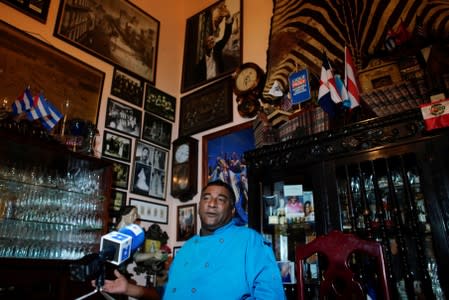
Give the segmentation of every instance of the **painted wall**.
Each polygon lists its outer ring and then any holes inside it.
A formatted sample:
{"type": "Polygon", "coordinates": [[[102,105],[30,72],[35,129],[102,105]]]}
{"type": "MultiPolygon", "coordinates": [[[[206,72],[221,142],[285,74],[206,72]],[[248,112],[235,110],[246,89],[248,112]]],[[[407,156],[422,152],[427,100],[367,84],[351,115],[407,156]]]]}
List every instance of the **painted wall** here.
{"type": "MultiPolygon", "coordinates": [[[[155,0],[149,1],[141,0],[130,1],[160,21],[160,31],[156,73],[156,87],[168,93],[177,97],[177,119],[179,115],[180,87],[185,27],[186,19],[202,10],[215,2],[211,0],[155,0]]],[[[0,18],[4,21],[85,62],[106,73],[103,89],[98,125],[100,135],[97,139],[97,145],[96,150],[101,154],[101,145],[107,99],[110,95],[113,70],[113,66],[53,36],[54,29],[59,5],[59,1],[52,0],[50,6],[47,23],[43,24],[0,2],[0,18]]],[[[268,48],[270,21],[273,5],[272,0],[243,0],[243,62],[255,62],[265,69],[266,65],[266,52],[268,48]]],[[[170,238],[169,243],[170,247],[182,245],[176,242],[176,207],[181,204],[186,204],[170,197],[171,153],[170,154],[167,187],[167,201],[160,201],[154,198],[150,201],[163,203],[169,205],[169,224],[160,226],[168,233],[170,238]]],[[[202,136],[248,121],[240,117],[237,111],[235,101],[233,101],[234,109],[234,122],[194,135],[200,142],[198,156],[202,157],[201,148],[202,136]]],[[[176,122],[173,127],[172,139],[177,139],[178,125],[176,122]]],[[[198,189],[201,190],[201,161],[198,167],[199,184],[198,189]]],[[[197,195],[190,203],[198,202],[199,195],[197,195]]],[[[133,198],[143,198],[133,194],[133,198]]],[[[142,224],[146,227],[150,224],[142,224]]]]}

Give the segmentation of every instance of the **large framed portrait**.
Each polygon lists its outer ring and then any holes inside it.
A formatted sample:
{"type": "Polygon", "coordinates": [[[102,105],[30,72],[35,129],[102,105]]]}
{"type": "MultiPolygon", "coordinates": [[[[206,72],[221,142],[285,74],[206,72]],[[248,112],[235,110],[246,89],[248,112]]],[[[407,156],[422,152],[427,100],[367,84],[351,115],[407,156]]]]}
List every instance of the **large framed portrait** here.
{"type": "Polygon", "coordinates": [[[62,0],[60,3],[54,35],[87,52],[114,65],[119,66],[154,84],[155,80],[158,44],[160,22],[130,2],[123,0],[101,0],[79,1],[75,4],[70,0],[62,0]]]}
{"type": "Polygon", "coordinates": [[[129,166],[130,165],[123,163],[113,160],[106,159],[106,160],[111,162],[112,166],[112,187],[117,188],[124,189],[128,189],[129,171],[129,166]]]}
{"type": "Polygon", "coordinates": [[[248,201],[247,197],[248,191],[247,173],[246,164],[244,158],[244,152],[251,150],[255,148],[255,140],[252,125],[252,120],[208,135],[204,136],[202,142],[203,147],[202,151],[203,155],[203,185],[210,181],[221,180],[226,182],[233,186],[236,192],[236,220],[242,225],[248,223],[248,201]]]}
{"type": "Polygon", "coordinates": [[[233,101],[232,82],[229,77],[225,79],[212,84],[181,98],[179,133],[179,137],[187,136],[213,128],[222,125],[232,122],[233,118],[232,101],[233,101]]]}
{"type": "Polygon", "coordinates": [[[233,72],[242,62],[242,18],[243,14],[242,9],[242,0],[220,0],[193,16],[187,19],[185,39],[183,67],[182,75],[181,92],[185,92],[201,85],[207,82],[217,79],[233,72]]]}
{"type": "Polygon", "coordinates": [[[146,83],[145,101],[144,106],[145,110],[163,118],[173,122],[175,121],[176,107],[176,98],[146,83]]]}
{"type": "Polygon", "coordinates": [[[108,98],[105,122],[105,128],[111,129],[136,137],[140,137],[140,130],[142,122],[142,111],[114,100],[112,98],[108,98]]]}
{"type": "Polygon", "coordinates": [[[111,88],[111,94],[139,107],[141,107],[143,102],[144,84],[143,80],[138,79],[127,73],[127,72],[116,67],[114,70],[113,78],[111,88]]]}
{"type": "Polygon", "coordinates": [[[102,155],[106,157],[120,160],[128,162],[130,161],[131,155],[132,142],[131,138],[130,138],[111,132],[105,130],[104,132],[102,148],[102,155]]]}
{"type": "Polygon", "coordinates": [[[168,151],[150,144],[137,140],[136,143],[134,161],[133,175],[131,191],[136,194],[152,197],[165,200],[168,156],[168,151]]]}
{"type": "Polygon", "coordinates": [[[168,224],[169,209],[168,205],[137,199],[130,198],[130,206],[136,206],[139,217],[136,219],[148,222],[157,223],[168,224]]]}
{"type": "Polygon", "coordinates": [[[142,139],[153,143],[165,148],[169,149],[171,144],[172,123],[168,122],[149,113],[145,112],[142,139]]]}
{"type": "Polygon", "coordinates": [[[37,20],[42,23],[46,23],[50,1],[51,0],[30,0],[26,1],[22,0],[0,0],[3,2],[21,11],[27,15],[37,20]]]}
{"type": "Polygon", "coordinates": [[[0,89],[2,97],[12,101],[16,99],[17,95],[23,91],[26,85],[30,86],[33,95],[43,92],[45,97],[61,112],[66,100],[70,100],[70,110],[68,114],[68,119],[80,119],[90,121],[97,125],[97,119],[103,87],[105,73],[88,65],[81,61],[35,38],[30,35],[11,26],[0,20],[0,69],[3,75],[0,81],[0,89]]]}
{"type": "Polygon", "coordinates": [[[196,204],[189,204],[187,205],[182,205],[177,207],[177,241],[184,241],[195,235],[197,231],[196,226],[197,222],[196,221],[197,217],[196,208],[196,204]]]}

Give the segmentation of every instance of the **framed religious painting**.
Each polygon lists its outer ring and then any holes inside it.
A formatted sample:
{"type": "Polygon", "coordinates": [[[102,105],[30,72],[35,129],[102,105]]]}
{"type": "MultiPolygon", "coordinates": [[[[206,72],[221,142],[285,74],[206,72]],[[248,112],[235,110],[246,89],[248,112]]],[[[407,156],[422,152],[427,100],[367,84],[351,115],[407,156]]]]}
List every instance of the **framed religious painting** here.
{"type": "Polygon", "coordinates": [[[244,158],[244,152],[255,149],[255,140],[252,125],[252,120],[208,135],[203,136],[202,145],[203,164],[202,168],[203,180],[203,187],[208,181],[221,180],[227,182],[239,193],[236,193],[236,220],[242,225],[248,223],[248,198],[247,200],[248,191],[240,189],[239,187],[246,187],[247,173],[246,164],[244,158]]]}
{"type": "Polygon", "coordinates": [[[151,83],[155,83],[156,68],[160,22],[129,1],[121,0],[101,0],[77,1],[75,6],[70,0],[61,0],[60,4],[54,34],[57,37],[113,65],[118,66],[151,83]]]}
{"type": "Polygon", "coordinates": [[[108,98],[105,121],[105,127],[135,137],[140,137],[141,128],[142,120],[142,113],[141,109],[137,109],[130,106],[124,104],[111,98],[108,98]]]}
{"type": "Polygon", "coordinates": [[[242,41],[243,23],[242,0],[220,0],[187,19],[186,28],[184,52],[182,76],[181,88],[181,92],[185,92],[189,90],[232,73],[242,62],[242,41]]]}
{"type": "Polygon", "coordinates": [[[147,201],[139,199],[135,199],[131,198],[130,201],[130,205],[136,207],[138,212],[138,220],[155,223],[168,224],[169,209],[168,205],[147,201]]]}
{"type": "Polygon", "coordinates": [[[166,189],[167,170],[168,158],[168,151],[137,139],[136,143],[134,161],[131,192],[137,194],[157,198],[165,201],[166,189]]]}
{"type": "Polygon", "coordinates": [[[177,231],[177,241],[183,241],[187,240],[196,234],[196,226],[197,222],[196,221],[197,215],[196,210],[197,212],[196,204],[189,204],[187,205],[182,205],[177,207],[177,227],[176,225],[177,231]]]}
{"type": "Polygon", "coordinates": [[[144,117],[142,139],[168,149],[170,148],[171,143],[172,123],[168,122],[149,113],[145,112],[144,117]]]}
{"type": "Polygon", "coordinates": [[[149,112],[161,117],[172,122],[176,121],[175,120],[176,110],[176,98],[154,87],[147,83],[145,90],[145,96],[144,109],[149,112]]]}
{"type": "Polygon", "coordinates": [[[232,122],[233,118],[232,101],[233,101],[232,82],[229,77],[212,84],[181,98],[179,128],[179,137],[192,135],[212,128],[232,122]]]}
{"type": "Polygon", "coordinates": [[[130,103],[139,107],[142,106],[144,90],[144,81],[139,79],[116,67],[114,70],[113,78],[111,88],[111,94],[130,103]]]}

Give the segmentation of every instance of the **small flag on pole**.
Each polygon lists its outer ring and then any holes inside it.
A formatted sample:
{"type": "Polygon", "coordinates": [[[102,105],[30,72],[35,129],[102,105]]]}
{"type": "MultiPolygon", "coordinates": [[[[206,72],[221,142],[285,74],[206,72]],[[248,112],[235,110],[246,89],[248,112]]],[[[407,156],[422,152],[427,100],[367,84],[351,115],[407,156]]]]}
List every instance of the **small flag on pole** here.
{"type": "Polygon", "coordinates": [[[63,116],[54,106],[51,102],[47,101],[47,109],[48,107],[50,113],[46,116],[41,119],[43,125],[47,130],[51,130],[58,122],[63,116]]]}
{"type": "Polygon", "coordinates": [[[335,80],[332,73],[331,67],[326,54],[323,51],[323,61],[321,71],[320,84],[318,98],[318,103],[326,113],[328,113],[330,117],[335,117],[338,109],[337,104],[342,102],[336,86],[335,80]]]}
{"type": "Polygon", "coordinates": [[[20,95],[17,99],[12,105],[13,114],[18,115],[30,109],[34,104],[33,99],[30,88],[28,86],[24,91],[22,95],[20,95]]]}
{"type": "Polygon", "coordinates": [[[27,111],[27,116],[29,120],[36,120],[42,118],[46,116],[50,113],[47,102],[42,94],[38,96],[33,97],[34,105],[31,109],[27,111]]]}
{"type": "Polygon", "coordinates": [[[350,110],[360,105],[360,95],[357,82],[356,76],[357,72],[354,64],[352,58],[349,48],[345,47],[345,84],[348,94],[348,98],[350,102],[350,110]]]}

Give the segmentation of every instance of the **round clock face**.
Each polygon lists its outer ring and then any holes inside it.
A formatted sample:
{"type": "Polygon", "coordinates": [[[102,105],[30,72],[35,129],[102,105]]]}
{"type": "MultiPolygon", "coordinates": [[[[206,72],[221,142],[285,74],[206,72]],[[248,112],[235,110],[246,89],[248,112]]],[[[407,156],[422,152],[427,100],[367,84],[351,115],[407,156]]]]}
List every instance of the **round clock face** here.
{"type": "Polygon", "coordinates": [[[187,161],[189,157],[189,148],[188,144],[181,144],[176,150],[175,155],[175,159],[177,163],[183,163],[187,161]]]}
{"type": "Polygon", "coordinates": [[[256,69],[252,67],[247,67],[240,70],[235,79],[235,85],[237,89],[241,92],[246,92],[254,88],[258,85],[259,77],[259,75],[256,69]]]}

